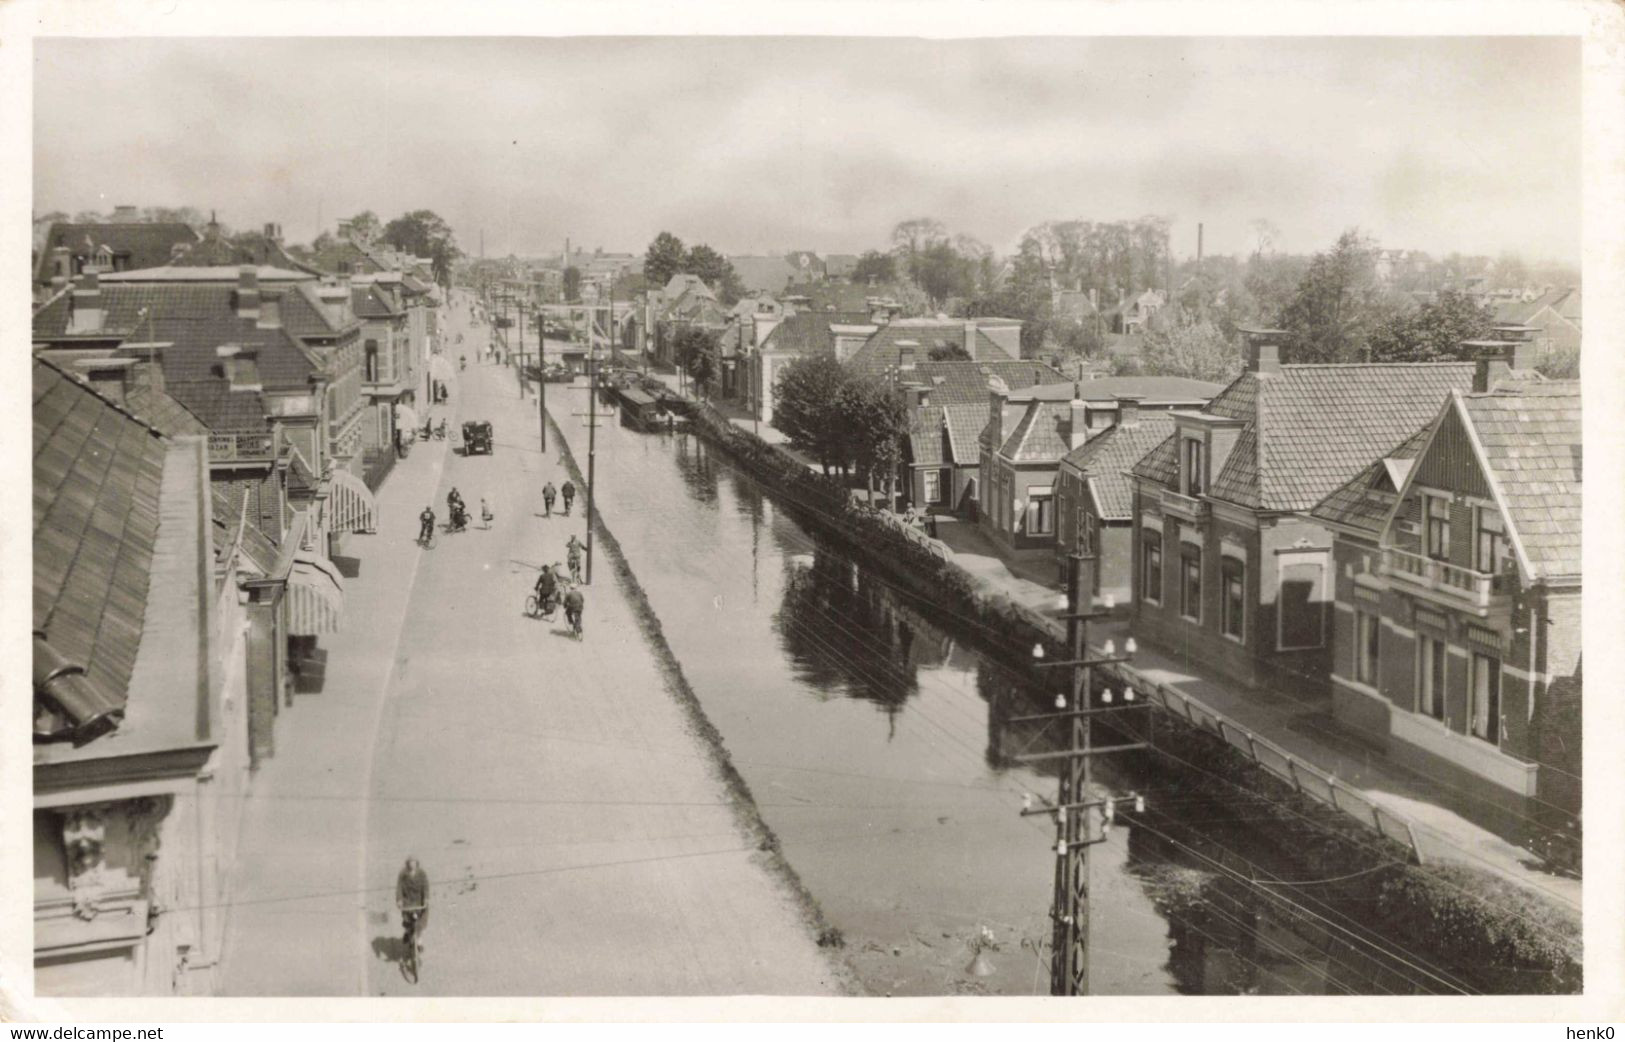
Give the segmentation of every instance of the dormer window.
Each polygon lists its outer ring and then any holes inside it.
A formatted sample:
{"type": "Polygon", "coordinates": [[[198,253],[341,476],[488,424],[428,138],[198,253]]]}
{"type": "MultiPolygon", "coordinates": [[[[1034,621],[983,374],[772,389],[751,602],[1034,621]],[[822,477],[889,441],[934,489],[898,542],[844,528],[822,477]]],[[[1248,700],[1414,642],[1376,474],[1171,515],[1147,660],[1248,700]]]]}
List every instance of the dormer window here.
{"type": "Polygon", "coordinates": [[[1205,473],[1204,464],[1204,445],[1201,439],[1193,438],[1184,438],[1182,446],[1184,486],[1182,490],[1185,495],[1195,497],[1203,494],[1205,473]]]}

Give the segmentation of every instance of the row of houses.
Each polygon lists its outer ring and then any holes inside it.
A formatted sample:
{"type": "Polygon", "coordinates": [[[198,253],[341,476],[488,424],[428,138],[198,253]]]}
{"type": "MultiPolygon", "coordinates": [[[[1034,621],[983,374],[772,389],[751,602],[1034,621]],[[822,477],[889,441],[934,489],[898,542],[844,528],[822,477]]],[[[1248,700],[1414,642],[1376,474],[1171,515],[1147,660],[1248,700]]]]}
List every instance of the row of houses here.
{"type": "Polygon", "coordinates": [[[375,527],[374,497],[432,380],[452,378],[437,346],[436,294],[419,265],[355,244],[342,274],[286,252],[274,225],[261,234],[225,239],[209,229],[148,267],[77,263],[71,256],[33,317],[35,990],[43,994],[209,994],[213,987],[238,812],[253,769],[275,754],[280,721],[321,670],[320,638],[338,628],[344,612],[344,578],[335,560],[351,536],[375,527]]]}

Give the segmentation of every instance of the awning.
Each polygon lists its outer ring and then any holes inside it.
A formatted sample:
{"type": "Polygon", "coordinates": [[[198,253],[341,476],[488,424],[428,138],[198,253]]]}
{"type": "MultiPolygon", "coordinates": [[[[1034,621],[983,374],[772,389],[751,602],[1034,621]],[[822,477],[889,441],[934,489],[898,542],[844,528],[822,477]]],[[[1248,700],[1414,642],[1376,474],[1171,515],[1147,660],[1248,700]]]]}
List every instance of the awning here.
{"type": "Polygon", "coordinates": [[[336,469],[333,474],[329,515],[331,519],[330,530],[335,533],[344,532],[372,532],[376,530],[376,503],[373,494],[367,487],[363,479],[343,469],[336,469]]]}
{"type": "Polygon", "coordinates": [[[455,382],[457,377],[457,370],[448,357],[442,354],[430,355],[429,364],[430,377],[450,388],[455,382]]]}
{"type": "Polygon", "coordinates": [[[286,602],[288,614],[288,633],[298,636],[316,636],[337,631],[343,608],[343,593],[341,577],[335,565],[318,551],[301,549],[295,553],[288,580],[286,602]]]}
{"type": "Polygon", "coordinates": [[[397,403],[394,408],[394,423],[397,430],[413,431],[419,429],[421,423],[415,411],[411,406],[404,403],[397,403]]]}

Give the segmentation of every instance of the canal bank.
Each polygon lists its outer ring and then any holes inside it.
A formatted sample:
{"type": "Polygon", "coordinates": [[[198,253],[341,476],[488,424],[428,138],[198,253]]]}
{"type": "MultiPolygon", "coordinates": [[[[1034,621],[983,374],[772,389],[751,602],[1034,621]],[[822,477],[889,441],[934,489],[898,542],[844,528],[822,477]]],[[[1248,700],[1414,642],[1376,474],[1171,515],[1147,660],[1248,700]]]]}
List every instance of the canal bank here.
{"type": "MultiPolygon", "coordinates": [[[[1323,804],[1285,787],[1256,759],[1248,762],[1222,733],[1187,709],[1182,720],[1169,713],[1161,718],[1155,775],[1197,778],[1231,804],[1257,805],[1251,828],[1270,832],[1297,856],[1296,870],[1282,872],[1283,888],[1300,879],[1330,880],[1319,893],[1347,909],[1349,923],[1376,923],[1395,941],[1447,965],[1459,965],[1462,976],[1489,991],[1575,991],[1580,979],[1578,922],[1562,910],[1530,901],[1518,888],[1483,872],[1454,865],[1411,865],[1412,852],[1382,831],[1361,828],[1339,811],[1335,790],[1323,804]]],[[[841,551],[880,574],[909,597],[932,604],[936,614],[1011,668],[1023,670],[1025,649],[1035,640],[1053,640],[1052,622],[1004,599],[987,596],[971,578],[847,504],[845,494],[801,464],[700,407],[694,419],[696,432],[785,503],[800,521],[839,544],[841,551]]]]}

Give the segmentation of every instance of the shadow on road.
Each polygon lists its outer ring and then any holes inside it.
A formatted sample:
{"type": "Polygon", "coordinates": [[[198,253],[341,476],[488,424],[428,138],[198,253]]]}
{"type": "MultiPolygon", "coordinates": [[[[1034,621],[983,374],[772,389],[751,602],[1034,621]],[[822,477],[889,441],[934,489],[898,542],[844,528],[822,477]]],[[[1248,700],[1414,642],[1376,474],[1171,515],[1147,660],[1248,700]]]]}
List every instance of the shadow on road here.
{"type": "Polygon", "coordinates": [[[359,576],[361,571],[361,558],[339,555],[334,555],[329,558],[338,569],[341,575],[347,579],[353,579],[359,576]]]}
{"type": "Polygon", "coordinates": [[[373,937],[372,948],[376,958],[398,964],[403,961],[407,952],[407,947],[404,941],[400,936],[391,935],[373,937]]]}

